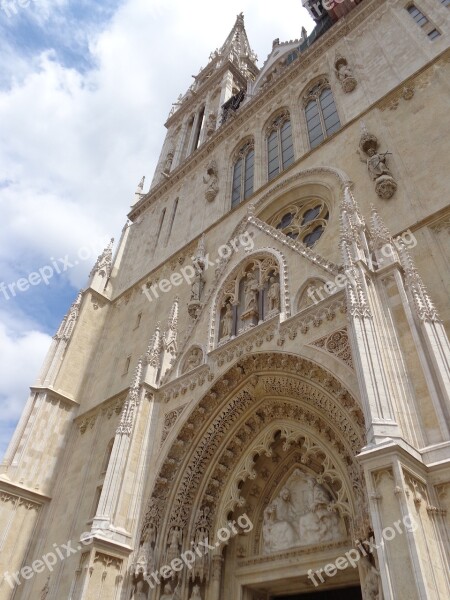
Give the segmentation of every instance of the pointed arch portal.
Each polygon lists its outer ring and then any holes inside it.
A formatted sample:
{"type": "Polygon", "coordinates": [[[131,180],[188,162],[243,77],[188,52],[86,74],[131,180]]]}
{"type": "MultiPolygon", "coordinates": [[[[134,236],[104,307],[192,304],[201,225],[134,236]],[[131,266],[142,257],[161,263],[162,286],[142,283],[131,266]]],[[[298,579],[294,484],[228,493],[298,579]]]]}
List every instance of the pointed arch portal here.
{"type": "MultiPolygon", "coordinates": [[[[202,563],[202,569],[181,576],[177,579],[189,598],[194,584],[201,588],[202,598],[216,600],[221,589],[227,589],[236,598],[250,599],[312,589],[307,579],[308,570],[320,568],[352,547],[352,540],[365,538],[370,528],[361,470],[355,458],[364,444],[364,419],[359,404],[339,380],[319,365],[295,355],[282,353],[259,353],[239,359],[191,410],[168,439],[168,447],[149,502],[143,526],[141,544],[152,538],[152,555],[162,558],[190,548],[201,532],[205,539],[216,542],[215,550],[202,563]],[[251,521],[251,531],[241,531],[225,543],[219,542],[216,534],[244,515],[251,521]]],[[[359,583],[358,569],[352,569],[335,579],[340,586],[359,583]]]]}

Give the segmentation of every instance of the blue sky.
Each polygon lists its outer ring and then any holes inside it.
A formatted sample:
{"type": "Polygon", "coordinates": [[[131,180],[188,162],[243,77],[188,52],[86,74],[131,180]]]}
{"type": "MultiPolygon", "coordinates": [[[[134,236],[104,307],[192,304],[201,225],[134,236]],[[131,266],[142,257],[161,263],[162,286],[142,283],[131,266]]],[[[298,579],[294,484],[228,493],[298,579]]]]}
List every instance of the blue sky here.
{"type": "Polygon", "coordinates": [[[0,293],[0,456],[4,453],[55,330],[80,288],[85,286],[90,269],[111,236],[118,239],[140,178],[145,174],[149,185],[165,134],[164,123],[174,100],[192,83],[192,75],[207,63],[210,52],[222,44],[234,23],[237,14],[244,10],[247,32],[262,65],[277,36],[281,41],[298,38],[303,24],[309,31],[313,27],[299,0],[279,0],[276,12],[271,1],[231,0],[219,7],[205,0],[57,0],[15,0],[0,0],[0,284],[4,282],[6,291],[0,293]],[[74,266],[42,283],[13,295],[7,286],[67,256],[74,266]]]}

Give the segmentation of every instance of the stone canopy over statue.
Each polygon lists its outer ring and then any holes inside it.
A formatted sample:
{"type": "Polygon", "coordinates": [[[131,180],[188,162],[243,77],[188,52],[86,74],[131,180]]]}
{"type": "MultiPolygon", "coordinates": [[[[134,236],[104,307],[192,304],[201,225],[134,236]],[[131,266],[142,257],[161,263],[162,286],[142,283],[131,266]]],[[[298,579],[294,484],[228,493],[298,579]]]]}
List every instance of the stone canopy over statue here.
{"type": "Polygon", "coordinates": [[[313,477],[304,473],[300,469],[296,469],[288,480],[275,499],[265,508],[263,527],[264,553],[268,554],[299,546],[322,543],[342,539],[346,535],[344,523],[336,511],[332,510],[332,499],[328,491],[313,477]]]}
{"type": "Polygon", "coordinates": [[[279,266],[274,256],[263,256],[250,259],[238,273],[233,275],[224,283],[219,308],[219,341],[224,342],[252,328],[266,320],[276,316],[281,312],[283,291],[280,282],[279,266]]]}

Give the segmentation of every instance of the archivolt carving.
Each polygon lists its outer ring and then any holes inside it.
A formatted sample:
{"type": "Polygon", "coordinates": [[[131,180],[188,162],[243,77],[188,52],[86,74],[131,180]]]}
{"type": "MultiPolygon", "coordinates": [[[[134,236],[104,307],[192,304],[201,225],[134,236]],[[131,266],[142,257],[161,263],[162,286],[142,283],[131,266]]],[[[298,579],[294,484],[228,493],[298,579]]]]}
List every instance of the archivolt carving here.
{"type": "Polygon", "coordinates": [[[305,432],[306,429],[303,424],[286,421],[277,422],[271,424],[257,439],[241,460],[234,471],[232,483],[227,488],[226,494],[221,506],[217,527],[226,526],[228,514],[238,506],[245,506],[246,501],[241,495],[240,484],[247,479],[255,479],[257,474],[254,468],[255,457],[264,454],[268,457],[272,456],[272,447],[276,434],[281,432],[281,439],[284,440],[283,450],[287,451],[292,444],[299,444],[302,452],[300,460],[302,464],[307,464],[312,456],[319,456],[323,471],[316,478],[318,483],[339,481],[338,495],[333,504],[333,509],[338,510],[342,516],[351,514],[348,494],[342,480],[342,476],[338,471],[335,465],[335,461],[331,459],[323,444],[318,444],[314,438],[305,432]]]}
{"type": "MultiPolygon", "coordinates": [[[[242,454],[242,450],[267,424],[276,419],[290,419],[316,430],[320,436],[332,444],[350,470],[355,469],[352,458],[360,449],[364,442],[363,416],[359,406],[347,391],[327,371],[307,360],[287,354],[266,353],[247,356],[241,360],[222,377],[192,411],[169,451],[159,473],[144,521],[143,536],[150,525],[159,529],[168,506],[172,506],[168,526],[185,528],[195,504],[195,500],[207,469],[212,473],[205,494],[205,502],[215,508],[220,492],[221,482],[242,454]],[[242,419],[255,403],[254,410],[247,419],[242,419]],[[225,439],[230,440],[225,449],[218,453],[225,439]],[[273,399],[274,395],[294,400],[273,399]],[[237,429],[236,435],[231,436],[231,429],[237,429]],[[213,461],[215,465],[214,471],[210,470],[213,461]],[[278,371],[283,371],[281,375],[273,375],[278,371]],[[271,396],[270,401],[260,399],[271,396]],[[173,495],[173,501],[169,501],[169,494],[173,495]],[[214,411],[215,417],[207,417],[214,411]],[[238,394],[232,394],[238,388],[238,394]],[[175,484],[176,476],[180,480],[175,484]]],[[[213,519],[213,509],[209,516],[213,519]]]]}

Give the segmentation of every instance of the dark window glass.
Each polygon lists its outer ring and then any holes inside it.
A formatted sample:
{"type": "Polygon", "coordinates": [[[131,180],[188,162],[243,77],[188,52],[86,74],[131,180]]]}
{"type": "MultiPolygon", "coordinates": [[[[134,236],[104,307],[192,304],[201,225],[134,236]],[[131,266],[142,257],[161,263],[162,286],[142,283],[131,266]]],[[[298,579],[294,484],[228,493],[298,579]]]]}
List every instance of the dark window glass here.
{"type": "Polygon", "coordinates": [[[232,208],[248,197],[252,195],[254,186],[254,151],[250,144],[248,144],[241,149],[241,157],[235,162],[233,170],[232,195],[232,200],[231,204],[232,208]]]}
{"type": "MultiPolygon", "coordinates": [[[[340,121],[338,115],[337,110],[332,92],[330,88],[325,88],[316,98],[309,101],[305,108],[305,113],[307,124],[308,135],[311,148],[315,148],[327,137],[336,131],[340,128],[340,121]]],[[[319,86],[310,91],[310,95],[319,94],[319,86]]]]}
{"type": "Polygon", "coordinates": [[[320,238],[324,230],[324,229],[321,225],[317,227],[311,232],[304,237],[303,242],[307,247],[309,247],[313,246],[316,241],[320,238]]]}

